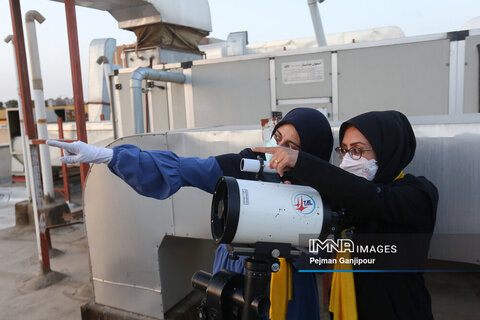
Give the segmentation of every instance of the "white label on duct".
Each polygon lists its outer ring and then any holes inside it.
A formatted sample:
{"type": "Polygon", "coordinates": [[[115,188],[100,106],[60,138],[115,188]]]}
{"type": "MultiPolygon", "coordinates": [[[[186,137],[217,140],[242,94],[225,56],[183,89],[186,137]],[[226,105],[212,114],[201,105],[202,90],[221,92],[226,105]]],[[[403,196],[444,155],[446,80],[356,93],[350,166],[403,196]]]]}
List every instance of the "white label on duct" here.
{"type": "Polygon", "coordinates": [[[299,84],[303,83],[324,82],[324,62],[323,58],[318,60],[299,61],[282,63],[281,69],[283,84],[299,84]]]}
{"type": "Polygon", "coordinates": [[[248,189],[242,189],[242,201],[243,205],[249,205],[249,196],[248,189]]]}

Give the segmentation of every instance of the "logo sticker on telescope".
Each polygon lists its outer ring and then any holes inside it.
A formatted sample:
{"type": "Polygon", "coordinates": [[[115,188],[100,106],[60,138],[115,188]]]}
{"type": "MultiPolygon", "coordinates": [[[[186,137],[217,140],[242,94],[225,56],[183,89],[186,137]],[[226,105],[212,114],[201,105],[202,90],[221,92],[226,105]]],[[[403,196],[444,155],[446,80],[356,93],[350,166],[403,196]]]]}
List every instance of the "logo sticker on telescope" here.
{"type": "Polygon", "coordinates": [[[297,213],[299,213],[303,215],[307,215],[311,214],[315,211],[316,207],[316,204],[314,199],[310,195],[303,193],[299,193],[294,196],[292,200],[292,204],[295,209],[296,209],[297,213]]]}

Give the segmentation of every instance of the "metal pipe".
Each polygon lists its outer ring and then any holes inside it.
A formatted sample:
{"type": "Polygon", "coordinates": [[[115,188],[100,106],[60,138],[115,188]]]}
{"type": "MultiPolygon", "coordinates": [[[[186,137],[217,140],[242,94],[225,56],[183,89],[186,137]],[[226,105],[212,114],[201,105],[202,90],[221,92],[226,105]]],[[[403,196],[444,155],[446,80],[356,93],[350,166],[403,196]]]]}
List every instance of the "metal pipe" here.
{"type": "MultiPolygon", "coordinates": [[[[18,69],[15,70],[15,75],[17,86],[17,92],[19,99],[18,98],[19,104],[19,118],[21,135],[22,143],[23,159],[25,179],[25,185],[26,187],[28,200],[31,201],[32,199],[30,185],[31,178],[32,180],[30,167],[28,164],[27,150],[28,144],[28,140],[26,136],[23,118],[21,95],[19,83],[18,69]]],[[[13,35],[9,35],[3,40],[7,43],[11,42],[13,50],[14,58],[15,56],[15,48],[14,44],[13,35]]]]}
{"type": "MultiPolygon", "coordinates": [[[[40,62],[38,45],[35,22],[43,23],[45,19],[38,11],[32,10],[25,13],[25,27],[29,49],[30,64],[31,70],[33,92],[35,104],[35,110],[37,125],[38,139],[48,139],[48,135],[46,113],[40,62]]],[[[48,145],[40,145],[40,158],[43,186],[44,197],[50,201],[55,198],[54,187],[52,173],[50,151],[48,145]]]]}
{"type": "Polygon", "coordinates": [[[50,230],[60,228],[71,226],[78,224],[82,224],[85,222],[83,221],[76,221],[74,222],[62,224],[59,224],[46,227],[46,236],[48,244],[48,246],[51,250],[52,246],[50,234],[50,230]]]}
{"type": "MultiPolygon", "coordinates": [[[[71,69],[74,97],[75,115],[77,135],[77,139],[86,143],[87,143],[86,121],[81,72],[79,48],[75,4],[75,0],[65,0],[66,17],[68,37],[71,69]]],[[[81,184],[83,189],[85,182],[86,176],[90,167],[88,163],[81,163],[80,166],[81,184]]]]}
{"type": "Polygon", "coordinates": [[[10,0],[10,4],[14,38],[15,53],[17,68],[17,73],[19,77],[19,82],[21,94],[22,108],[24,117],[26,133],[29,139],[33,139],[37,138],[32,111],[32,107],[28,74],[28,70],[26,58],[26,54],[21,17],[21,12],[19,0],[10,0]]]}
{"type": "Polygon", "coordinates": [[[134,108],[134,113],[135,133],[144,133],[145,128],[144,123],[143,111],[142,86],[143,80],[154,80],[168,82],[181,83],[185,83],[185,75],[181,73],[168,72],[163,70],[156,70],[148,68],[143,67],[139,67],[134,71],[130,80],[131,104],[134,108]]]}
{"type": "MultiPolygon", "coordinates": [[[[26,133],[29,139],[37,139],[37,134],[34,124],[33,117],[27,66],[26,55],[21,16],[21,9],[19,0],[10,0],[10,7],[14,39],[16,61],[20,87],[23,113],[25,124],[26,133]]],[[[34,210],[34,214],[36,234],[38,250],[38,256],[40,263],[42,272],[46,273],[50,272],[50,264],[48,246],[45,234],[45,214],[43,208],[43,200],[42,183],[40,177],[40,171],[38,153],[38,146],[32,145],[27,148],[28,165],[32,168],[32,175],[33,179],[30,182],[32,193],[32,202],[34,210]]]]}
{"type": "MultiPolygon", "coordinates": [[[[97,60],[97,64],[101,65],[103,64],[104,75],[107,86],[107,91],[109,99],[110,109],[110,113],[113,114],[113,105],[112,100],[113,102],[111,90],[111,85],[110,81],[109,76],[112,72],[112,66],[109,62],[108,58],[104,56],[100,56],[97,60]]],[[[111,118],[113,125],[115,122],[113,116],[109,117],[111,118]]],[[[101,114],[100,116],[106,116],[102,114],[101,114]]],[[[115,133],[115,128],[114,131],[115,133]]]]}
{"type": "Polygon", "coordinates": [[[317,4],[317,2],[322,2],[325,0],[307,0],[309,6],[311,17],[313,24],[316,37],[317,43],[319,47],[324,46],[326,46],[326,40],[324,32],[320,15],[319,10],[317,4]]]}
{"type": "Polygon", "coordinates": [[[478,97],[477,95],[478,103],[478,111],[476,112],[480,112],[480,44],[477,45],[478,59],[479,64],[478,69],[478,77],[477,81],[478,81],[477,85],[478,89],[478,97]]]}
{"type": "MultiPolygon", "coordinates": [[[[62,162],[62,170],[64,189],[63,187],[64,196],[68,204],[71,200],[70,195],[67,166],[66,164],[62,162]]],[[[63,119],[60,117],[58,117],[57,120],[59,138],[64,140],[63,123],[63,119]]],[[[62,148],[60,151],[62,158],[64,155],[63,149],[62,148]]]]}

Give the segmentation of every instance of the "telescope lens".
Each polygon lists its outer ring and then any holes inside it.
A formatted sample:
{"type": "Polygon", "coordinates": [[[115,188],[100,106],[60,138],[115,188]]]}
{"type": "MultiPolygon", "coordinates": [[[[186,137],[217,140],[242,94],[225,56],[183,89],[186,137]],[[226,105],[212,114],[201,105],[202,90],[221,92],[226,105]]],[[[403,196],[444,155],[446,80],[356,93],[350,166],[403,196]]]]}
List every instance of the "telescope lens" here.
{"type": "Polygon", "coordinates": [[[239,198],[240,200],[238,184],[235,178],[227,177],[221,177],[217,183],[214,194],[212,203],[211,220],[211,224],[212,236],[217,243],[230,243],[234,237],[236,232],[239,216],[240,205],[239,198]]]}
{"type": "Polygon", "coordinates": [[[225,206],[224,205],[224,200],[222,199],[220,199],[218,203],[217,212],[217,217],[218,219],[222,219],[223,218],[225,206]]]}

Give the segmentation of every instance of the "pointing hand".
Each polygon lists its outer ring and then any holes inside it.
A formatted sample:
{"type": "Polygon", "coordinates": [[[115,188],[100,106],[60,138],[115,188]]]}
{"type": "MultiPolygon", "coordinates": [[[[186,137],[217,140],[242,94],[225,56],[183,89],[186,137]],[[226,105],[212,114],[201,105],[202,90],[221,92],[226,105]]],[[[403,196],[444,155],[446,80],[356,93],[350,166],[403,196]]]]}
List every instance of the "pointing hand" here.
{"type": "Polygon", "coordinates": [[[77,141],[72,143],[67,143],[54,140],[47,140],[46,143],[47,145],[64,149],[64,156],[59,159],[64,163],[69,164],[82,162],[85,163],[97,163],[95,164],[103,163],[108,164],[113,156],[113,150],[111,149],[100,147],[96,147],[85,143],[81,141],[77,141]]]}

